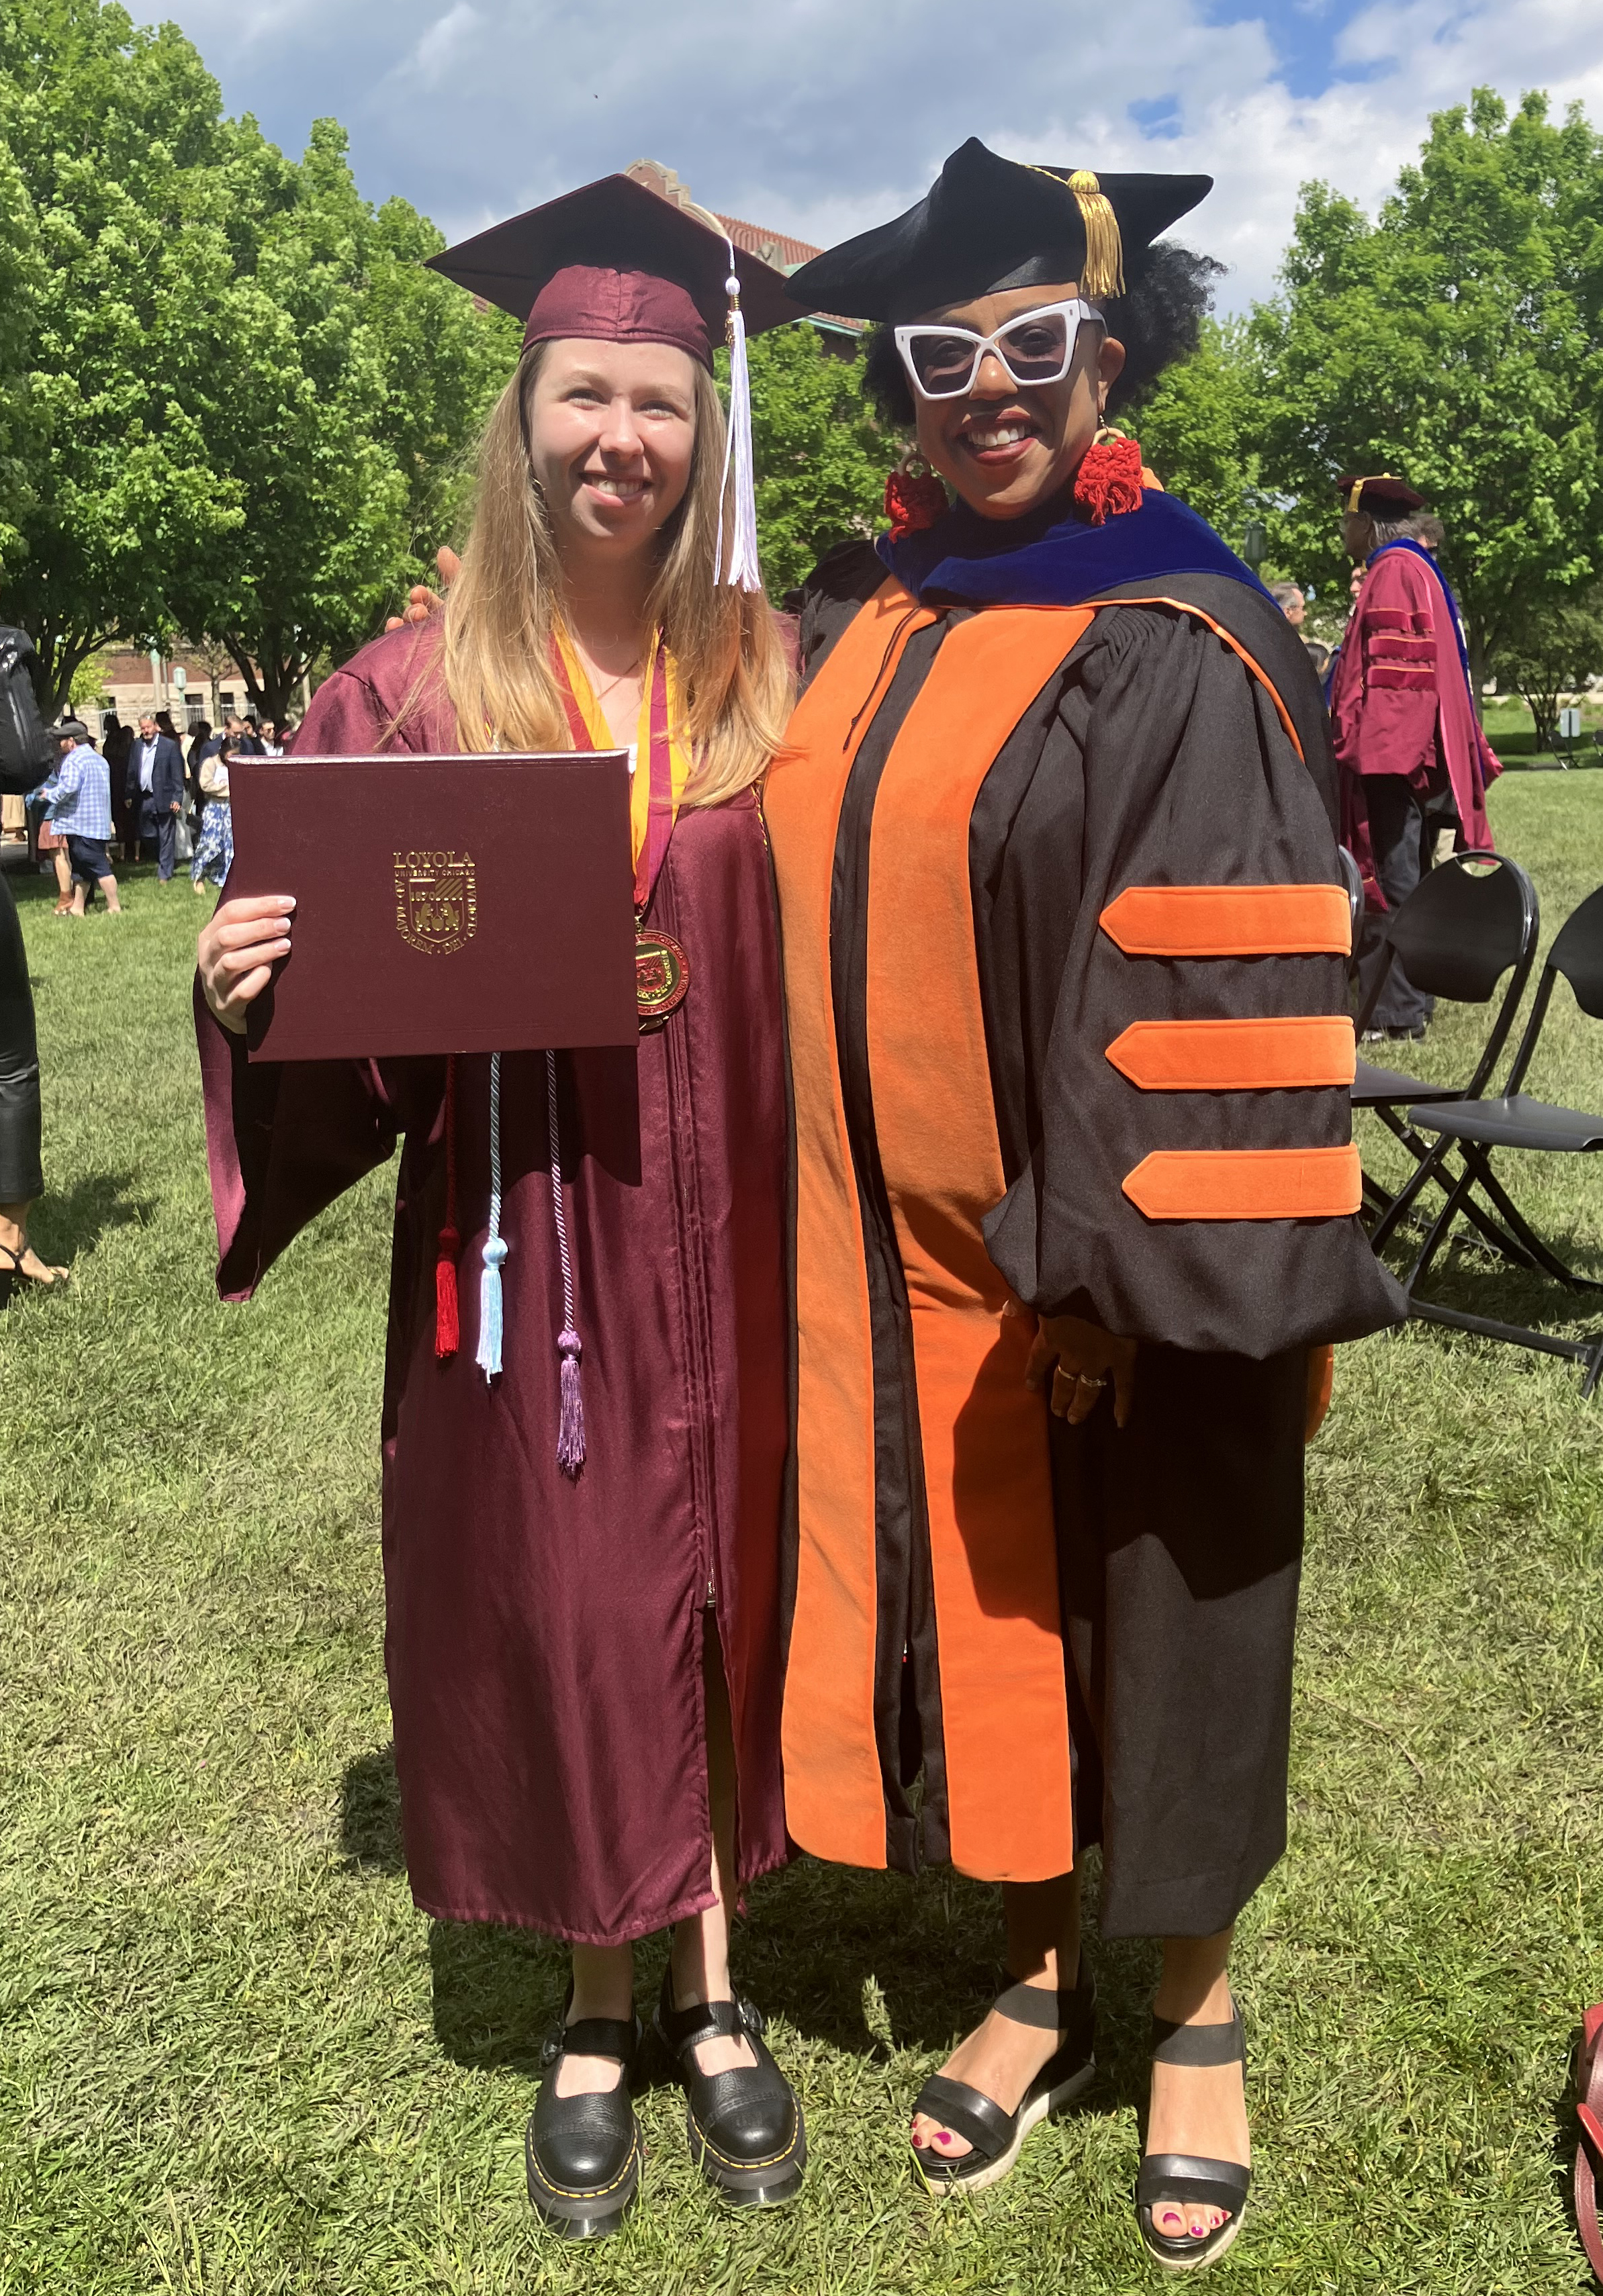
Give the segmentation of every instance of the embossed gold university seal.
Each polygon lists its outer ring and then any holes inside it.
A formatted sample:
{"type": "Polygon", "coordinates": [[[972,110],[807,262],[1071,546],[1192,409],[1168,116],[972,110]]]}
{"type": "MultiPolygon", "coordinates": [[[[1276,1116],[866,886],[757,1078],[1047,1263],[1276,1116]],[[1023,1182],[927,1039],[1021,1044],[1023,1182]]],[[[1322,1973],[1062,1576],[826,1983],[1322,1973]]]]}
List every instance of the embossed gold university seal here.
{"type": "Polygon", "coordinates": [[[452,850],[393,850],[397,931],[409,947],[423,953],[446,955],[460,950],[476,931],[476,880],[472,854],[452,850]]]}

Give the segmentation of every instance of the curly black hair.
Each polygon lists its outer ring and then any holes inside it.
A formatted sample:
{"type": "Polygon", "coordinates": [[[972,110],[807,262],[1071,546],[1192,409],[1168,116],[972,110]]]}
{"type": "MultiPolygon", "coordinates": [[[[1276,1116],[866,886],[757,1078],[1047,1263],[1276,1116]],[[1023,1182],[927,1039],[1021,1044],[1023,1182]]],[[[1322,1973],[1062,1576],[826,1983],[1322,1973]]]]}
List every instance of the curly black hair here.
{"type": "MultiPolygon", "coordinates": [[[[1213,258],[1170,242],[1159,242],[1147,250],[1140,271],[1130,278],[1126,295],[1101,302],[1108,333],[1125,346],[1127,362],[1106,402],[1110,417],[1139,398],[1167,366],[1196,351],[1203,320],[1212,306],[1214,283],[1225,267],[1213,258]]],[[[889,324],[875,324],[867,337],[860,389],[884,424],[893,430],[911,431],[917,420],[913,395],[889,324]]]]}

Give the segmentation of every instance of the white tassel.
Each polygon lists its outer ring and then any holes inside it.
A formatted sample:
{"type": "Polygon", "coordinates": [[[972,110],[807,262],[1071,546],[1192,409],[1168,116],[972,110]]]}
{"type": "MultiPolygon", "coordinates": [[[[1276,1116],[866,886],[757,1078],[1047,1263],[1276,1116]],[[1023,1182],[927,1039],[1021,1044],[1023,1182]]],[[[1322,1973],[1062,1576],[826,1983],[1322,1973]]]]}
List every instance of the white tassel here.
{"type": "Polygon", "coordinates": [[[715,578],[752,593],[761,586],[757,533],[750,379],[744,316],[739,304],[739,279],[734,268],[731,246],[731,269],[725,286],[728,295],[728,337],[730,359],[730,398],[715,578]],[[727,570],[724,556],[724,535],[726,514],[731,529],[727,570]],[[735,498],[728,503],[732,474],[735,498]]]}
{"type": "Polygon", "coordinates": [[[508,1252],[505,1240],[497,1235],[488,1239],[483,1248],[480,1308],[480,1333],[475,1360],[489,1382],[502,1374],[503,1292],[500,1270],[508,1252]]]}
{"type": "Polygon", "coordinates": [[[489,1382],[501,1374],[502,1366],[503,1327],[503,1289],[500,1271],[507,1257],[507,1245],[499,1232],[502,1206],[500,1125],[500,1054],[495,1054],[490,1062],[489,1146],[491,1171],[491,1192],[488,1237],[482,1250],[479,1334],[475,1360],[489,1382]]]}

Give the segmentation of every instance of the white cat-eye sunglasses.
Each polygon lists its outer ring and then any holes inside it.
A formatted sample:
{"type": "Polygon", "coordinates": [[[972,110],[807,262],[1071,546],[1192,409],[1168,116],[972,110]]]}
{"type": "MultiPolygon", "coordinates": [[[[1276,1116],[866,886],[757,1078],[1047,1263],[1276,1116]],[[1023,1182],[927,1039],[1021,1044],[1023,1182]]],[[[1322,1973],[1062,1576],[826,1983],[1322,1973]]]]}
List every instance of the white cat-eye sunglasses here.
{"type": "Polygon", "coordinates": [[[1072,299],[1021,313],[991,335],[982,337],[962,326],[916,324],[894,328],[895,345],[916,390],[928,400],[962,397],[971,392],[985,354],[993,352],[1014,383],[1023,389],[1062,381],[1070,370],[1080,325],[1087,321],[1103,324],[1103,315],[1085,300],[1072,299]]]}

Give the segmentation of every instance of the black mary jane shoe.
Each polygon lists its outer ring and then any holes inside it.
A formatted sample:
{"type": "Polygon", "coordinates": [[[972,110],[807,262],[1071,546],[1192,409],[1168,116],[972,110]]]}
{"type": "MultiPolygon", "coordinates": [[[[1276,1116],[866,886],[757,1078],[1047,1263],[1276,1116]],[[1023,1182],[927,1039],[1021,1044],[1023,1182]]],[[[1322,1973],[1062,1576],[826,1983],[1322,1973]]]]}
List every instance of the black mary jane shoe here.
{"type": "Polygon", "coordinates": [[[805,2128],[800,2102],[763,2041],[764,2020],[753,2005],[742,2000],[700,2004],[678,2011],[672,2005],[671,1972],[666,1971],[653,2027],[686,2095],[686,2128],[692,2160],[723,2197],[738,2205],[769,2206],[792,2198],[802,2184],[806,2160],[805,2128]],[[700,2043],[716,2038],[745,2038],[757,2063],[711,2075],[702,2072],[693,2053],[700,2043]]]}
{"type": "MultiPolygon", "coordinates": [[[[1155,2260],[1169,2271],[1193,2270],[1212,2262],[1229,2250],[1241,2229],[1251,2178],[1251,2168],[1236,2162],[1179,2154],[1147,2154],[1141,2162],[1137,2185],[1138,2221],[1144,2243],[1155,2260]],[[1155,2229],[1154,2211],[1172,2205],[1210,2207],[1227,2212],[1225,2224],[1200,2237],[1167,2235],[1155,2229]]],[[[1154,2016],[1152,2060],[1175,2065],[1209,2067],[1245,2062],[1245,2031],[1238,2011],[1229,2022],[1178,2026],[1154,2016]]]]}
{"type": "Polygon", "coordinates": [[[998,1997],[993,2007],[1009,2021],[1038,2029],[1064,2031],[1065,2039],[1029,2087],[1015,2112],[1010,2112],[974,2087],[939,2073],[926,2081],[915,2100],[912,2112],[926,2116],[966,2139],[972,2151],[955,2158],[932,2147],[912,2147],[918,2170],[929,2189],[940,2198],[958,2191],[974,2193],[1003,2179],[1015,2164],[1026,2138],[1040,2123],[1063,2111],[1084,2092],[1094,2076],[1095,1984],[1082,1965],[1075,1988],[1060,1992],[1014,1980],[998,1997]]]}
{"type": "Polygon", "coordinates": [[[525,2146],[529,2198],[539,2217],[563,2237],[587,2240],[615,2232],[638,2194],[644,2158],[643,2137],[632,2107],[631,2086],[644,2032],[637,2016],[629,2020],[582,2019],[555,2027],[542,2046],[541,2062],[545,2075],[528,2126],[525,2146]],[[612,2090],[561,2096],[555,2091],[555,2074],[564,2055],[612,2058],[622,2065],[622,2078],[612,2090]]]}

